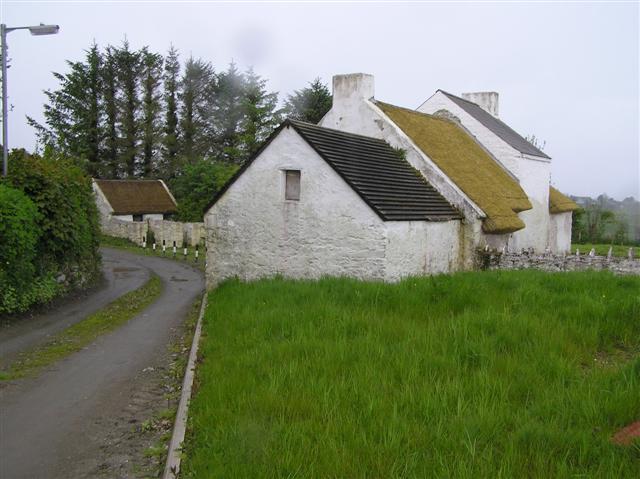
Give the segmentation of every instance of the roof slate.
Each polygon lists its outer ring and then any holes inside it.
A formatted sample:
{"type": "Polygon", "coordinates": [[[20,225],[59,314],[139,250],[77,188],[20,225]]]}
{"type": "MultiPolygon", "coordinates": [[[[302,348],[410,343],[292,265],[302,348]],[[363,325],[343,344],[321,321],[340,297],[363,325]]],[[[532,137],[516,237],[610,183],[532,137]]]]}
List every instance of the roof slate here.
{"type": "Polygon", "coordinates": [[[441,92],[496,135],[516,150],[524,154],[550,159],[550,157],[533,145],[504,122],[490,114],[475,103],[464,99],[439,89],[440,93],[441,92]]]}
{"type": "Polygon", "coordinates": [[[461,217],[460,213],[444,199],[438,191],[394,149],[383,140],[349,133],[297,121],[290,121],[291,125],[309,144],[355,191],[384,221],[443,221],[461,217]]]}
{"type": "Polygon", "coordinates": [[[101,190],[114,211],[113,214],[119,215],[132,214],[164,214],[175,213],[177,210],[177,206],[174,200],[165,187],[162,181],[158,180],[95,180],[97,185],[101,190]]]}
{"type": "Polygon", "coordinates": [[[488,233],[499,234],[514,232],[526,226],[516,213],[533,208],[530,201],[518,182],[503,169],[478,143],[459,126],[452,121],[377,101],[376,104],[461,190],[485,212],[487,216],[483,222],[483,230],[488,233]]]}

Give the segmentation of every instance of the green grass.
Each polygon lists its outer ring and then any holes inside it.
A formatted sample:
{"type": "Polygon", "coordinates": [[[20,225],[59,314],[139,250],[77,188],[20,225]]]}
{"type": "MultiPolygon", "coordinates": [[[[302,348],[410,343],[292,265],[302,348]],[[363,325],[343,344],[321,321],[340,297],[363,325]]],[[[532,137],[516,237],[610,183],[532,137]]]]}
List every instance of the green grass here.
{"type": "Polygon", "coordinates": [[[361,478],[429,477],[480,478],[551,477],[640,478],[640,442],[628,447],[614,446],[609,439],[616,430],[640,418],[640,278],[590,272],[556,274],[528,271],[466,273],[406,280],[398,284],[367,283],[344,279],[296,282],[277,279],[246,284],[230,281],[211,293],[205,318],[195,396],[191,403],[183,476],[201,479],[218,477],[361,478]]]}
{"type": "Polygon", "coordinates": [[[16,361],[7,366],[3,365],[6,369],[0,372],[0,380],[11,380],[33,374],[42,368],[54,363],[85,347],[101,335],[117,328],[141,312],[159,296],[162,290],[162,283],[159,277],[154,275],[141,287],[122,296],[94,314],[55,335],[51,340],[44,344],[21,354],[16,361]]]}
{"type": "Polygon", "coordinates": [[[610,247],[612,247],[612,255],[618,257],[627,257],[630,246],[634,249],[634,257],[640,257],[640,248],[632,246],[626,245],[595,244],[572,244],[571,251],[574,255],[578,248],[581,254],[588,254],[593,247],[595,249],[596,255],[603,256],[607,255],[610,247]]]}
{"type": "Polygon", "coordinates": [[[173,255],[172,247],[167,246],[165,254],[162,253],[162,245],[157,245],[155,252],[150,245],[145,248],[127,239],[105,235],[101,235],[100,245],[120,249],[143,255],[150,256],[162,257],[188,263],[197,268],[204,270],[205,254],[204,248],[200,247],[198,262],[195,261],[195,248],[189,246],[186,258],[181,247],[177,248],[175,259],[173,255]]]}

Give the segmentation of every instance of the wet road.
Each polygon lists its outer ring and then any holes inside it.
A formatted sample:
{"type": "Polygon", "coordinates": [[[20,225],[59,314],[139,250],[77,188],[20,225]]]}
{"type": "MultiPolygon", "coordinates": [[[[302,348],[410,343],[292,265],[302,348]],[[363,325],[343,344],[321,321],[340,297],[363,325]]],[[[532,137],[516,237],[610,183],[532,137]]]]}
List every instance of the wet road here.
{"type": "Polygon", "coordinates": [[[102,336],[83,350],[55,364],[35,377],[0,385],[0,478],[58,478],[83,477],[73,472],[79,462],[90,460],[99,461],[103,439],[109,428],[109,418],[116,416],[124,409],[137,385],[137,377],[145,368],[154,367],[166,351],[173,329],[179,326],[187,315],[192,304],[204,290],[203,274],[190,266],[166,259],[136,255],[113,249],[103,249],[107,286],[94,294],[62,306],[61,310],[42,315],[30,326],[0,335],[0,350],[16,351],[92,313],[119,295],[143,284],[152,271],[162,279],[164,289],[160,297],[144,311],[117,330],[102,336]]]}

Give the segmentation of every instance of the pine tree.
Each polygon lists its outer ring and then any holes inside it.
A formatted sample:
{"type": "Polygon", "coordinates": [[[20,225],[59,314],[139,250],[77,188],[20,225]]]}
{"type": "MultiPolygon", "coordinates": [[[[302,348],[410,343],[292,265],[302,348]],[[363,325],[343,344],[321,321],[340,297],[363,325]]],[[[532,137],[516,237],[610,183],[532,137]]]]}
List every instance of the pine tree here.
{"type": "Polygon", "coordinates": [[[60,82],[60,89],[53,91],[45,91],[48,101],[44,108],[44,116],[47,127],[40,125],[32,118],[28,118],[28,122],[35,127],[41,140],[67,154],[85,162],[89,174],[96,175],[99,171],[101,132],[100,133],[102,90],[100,73],[102,58],[98,46],[94,44],[86,53],[85,61],[67,62],[70,71],[66,74],[54,73],[54,77],[60,82]]]}
{"type": "Polygon", "coordinates": [[[179,56],[177,50],[171,46],[165,60],[164,73],[163,77],[164,81],[164,95],[165,115],[163,149],[163,164],[162,173],[165,178],[169,178],[175,176],[176,162],[176,157],[179,151],[178,134],[178,86],[180,70],[179,56]]]}
{"type": "Polygon", "coordinates": [[[139,112],[140,100],[139,96],[140,84],[141,54],[130,49],[129,42],[125,40],[122,47],[116,50],[114,56],[117,69],[117,76],[119,91],[118,104],[120,112],[121,132],[121,148],[120,159],[127,177],[136,177],[139,172],[138,150],[139,144],[139,112]]]}
{"type": "Polygon", "coordinates": [[[300,90],[296,90],[293,95],[289,95],[285,103],[284,111],[290,118],[317,124],[325,114],[331,109],[332,103],[332,96],[327,86],[323,84],[320,78],[316,78],[313,82],[309,83],[309,86],[300,90]]]}
{"type": "Polygon", "coordinates": [[[161,141],[160,134],[161,114],[162,110],[160,89],[162,78],[163,59],[161,55],[149,52],[148,48],[146,47],[141,50],[142,73],[142,89],[143,93],[142,108],[142,173],[143,177],[150,177],[157,169],[157,155],[161,141]]]}
{"type": "Polygon", "coordinates": [[[245,78],[232,61],[227,70],[218,75],[214,98],[215,100],[211,108],[211,119],[207,133],[213,146],[212,155],[218,160],[228,163],[240,163],[244,158],[241,139],[242,125],[245,114],[243,102],[245,90],[245,78]]]}
{"type": "Polygon", "coordinates": [[[117,100],[118,90],[118,84],[115,53],[114,48],[109,46],[106,50],[104,63],[101,74],[103,89],[105,122],[104,127],[103,169],[105,172],[105,177],[114,179],[120,177],[121,169],[119,158],[119,140],[117,127],[118,119],[118,104],[117,100]]]}
{"type": "Polygon", "coordinates": [[[267,93],[266,86],[266,80],[262,78],[253,71],[253,69],[249,69],[244,75],[245,81],[242,103],[244,111],[244,116],[241,127],[240,139],[242,146],[242,152],[243,160],[247,158],[256,151],[260,145],[277,126],[281,120],[281,113],[277,108],[278,96],[276,92],[267,93]]]}
{"type": "Polygon", "coordinates": [[[210,116],[210,106],[215,97],[215,73],[210,63],[191,57],[186,62],[181,84],[181,111],[180,126],[182,139],[181,144],[181,150],[184,161],[191,163],[195,160],[206,156],[210,148],[206,133],[206,125],[210,116]]]}

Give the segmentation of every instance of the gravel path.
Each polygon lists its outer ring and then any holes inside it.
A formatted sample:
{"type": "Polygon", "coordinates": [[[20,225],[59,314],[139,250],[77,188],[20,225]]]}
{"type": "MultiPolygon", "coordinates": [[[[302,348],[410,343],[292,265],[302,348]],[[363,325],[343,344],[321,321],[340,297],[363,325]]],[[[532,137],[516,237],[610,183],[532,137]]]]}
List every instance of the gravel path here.
{"type": "MultiPolygon", "coordinates": [[[[162,279],[164,287],[161,297],[144,311],[120,328],[99,338],[83,350],[55,364],[35,377],[0,385],[0,478],[66,478],[95,477],[104,469],[108,477],[129,477],[130,468],[115,467],[113,458],[108,457],[109,441],[113,441],[114,430],[133,427],[126,422],[130,410],[142,411],[149,406],[145,401],[158,401],[157,381],[145,378],[145,372],[165,368],[167,359],[167,346],[203,289],[204,281],[201,272],[185,264],[160,258],[141,256],[118,250],[104,248],[103,252],[108,291],[122,293],[141,285],[152,271],[162,279]]],[[[0,339],[0,350],[10,343],[16,352],[21,347],[35,343],[68,323],[64,312],[54,311],[37,319],[33,327],[19,326],[24,334],[4,331],[0,339]]],[[[77,321],[98,309],[95,294],[61,306],[77,321]]],[[[107,294],[101,289],[97,294],[107,294]]]]}

